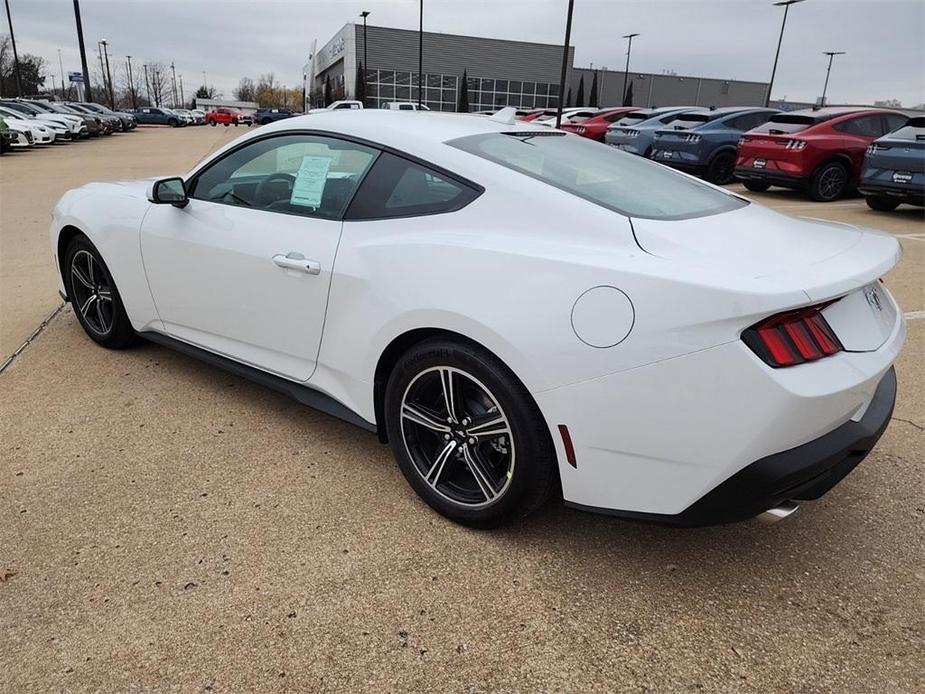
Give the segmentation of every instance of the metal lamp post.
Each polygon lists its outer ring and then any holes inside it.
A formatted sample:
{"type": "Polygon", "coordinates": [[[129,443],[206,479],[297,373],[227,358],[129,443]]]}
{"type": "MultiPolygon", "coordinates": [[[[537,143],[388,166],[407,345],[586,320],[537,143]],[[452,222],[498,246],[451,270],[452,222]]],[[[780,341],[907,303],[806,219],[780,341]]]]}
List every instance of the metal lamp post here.
{"type": "MultiPolygon", "coordinates": [[[[367,18],[372,12],[364,10],[360,14],[360,16],[363,20],[363,73],[361,76],[365,87],[366,81],[366,74],[369,69],[368,65],[367,44],[367,18]]],[[[364,87],[364,97],[366,93],[366,89],[364,87]]]]}
{"type": "Polygon", "coordinates": [[[106,79],[108,83],[108,88],[110,100],[110,108],[114,110],[115,107],[113,86],[109,64],[108,55],[108,41],[104,38],[99,42],[102,46],[103,54],[105,57],[106,75],[106,79]]]}
{"type": "Polygon", "coordinates": [[[422,105],[422,97],[424,85],[423,64],[423,0],[420,0],[419,5],[419,45],[418,96],[417,103],[419,111],[422,105]]]}
{"type": "Polygon", "coordinates": [[[17,89],[17,93],[19,97],[23,96],[20,66],[13,28],[11,15],[9,5],[9,0],[5,0],[5,6],[7,15],[14,58],[14,65],[17,89]]]}
{"type": "Polygon", "coordinates": [[[565,84],[567,76],[568,66],[568,58],[571,28],[574,5],[574,0],[569,0],[567,14],[566,28],[560,76],[559,91],[557,102],[556,128],[560,127],[561,123],[563,104],[565,97],[565,84]]]}
{"type": "Polygon", "coordinates": [[[131,60],[131,56],[128,54],[127,59],[128,74],[130,91],[132,101],[132,105],[133,109],[137,109],[137,104],[136,93],[133,82],[133,78],[131,60]]]}
{"type": "Polygon", "coordinates": [[[89,72],[86,55],[79,5],[79,0],[74,0],[73,4],[74,6],[75,19],[80,53],[84,87],[84,94],[86,102],[92,101],[92,97],[89,76],[89,72]]]}
{"type": "Polygon", "coordinates": [[[776,73],[783,36],[790,5],[805,1],[803,0],[781,0],[772,4],[775,6],[784,6],[784,13],[781,26],[780,33],[772,69],[772,72],[765,98],[764,106],[768,107],[771,97],[771,93],[776,73]]]}
{"type": "Polygon", "coordinates": [[[627,90],[628,76],[632,43],[633,38],[640,35],[639,33],[631,33],[622,37],[628,39],[628,46],[626,56],[627,56],[626,61],[624,79],[622,101],[621,105],[625,105],[627,90]]]}
{"type": "Polygon", "coordinates": [[[834,57],[837,55],[843,55],[847,52],[841,51],[827,51],[822,53],[829,56],[829,58],[824,87],[821,99],[820,107],[824,107],[829,79],[830,74],[834,57]]]}

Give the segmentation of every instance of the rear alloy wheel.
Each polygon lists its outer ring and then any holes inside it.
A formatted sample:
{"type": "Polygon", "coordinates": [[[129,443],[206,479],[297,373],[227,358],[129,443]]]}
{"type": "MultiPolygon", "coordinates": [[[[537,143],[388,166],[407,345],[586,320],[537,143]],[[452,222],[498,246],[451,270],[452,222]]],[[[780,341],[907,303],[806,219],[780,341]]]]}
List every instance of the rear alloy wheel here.
{"type": "Polygon", "coordinates": [[[831,162],[822,166],[813,177],[809,189],[810,197],[816,202],[827,202],[835,200],[845,192],[849,179],[849,174],[844,165],[838,162],[831,162]]]}
{"type": "Polygon", "coordinates": [[[865,199],[866,204],[872,209],[878,211],[891,211],[899,207],[900,201],[882,196],[866,196],[865,199]]]}
{"type": "Polygon", "coordinates": [[[754,192],[765,192],[771,187],[770,183],[764,181],[744,179],[743,184],[747,190],[754,192]]]}
{"type": "Polygon", "coordinates": [[[110,348],[123,348],[135,342],[136,337],[109,271],[96,249],[84,235],[78,235],[71,241],[65,254],[64,277],[68,295],[78,320],[89,337],[101,345],[110,348]]]}
{"type": "Polygon", "coordinates": [[[734,179],[735,155],[733,152],[721,152],[712,158],[708,166],[706,178],[710,182],[717,185],[723,185],[731,183],[734,179]]]}
{"type": "Polygon", "coordinates": [[[523,385],[496,358],[471,345],[435,339],[416,346],[403,356],[388,380],[385,402],[385,417],[391,448],[407,481],[428,505],[451,520],[473,527],[496,527],[534,510],[548,498],[555,481],[555,456],[549,434],[537,407],[523,385]]]}

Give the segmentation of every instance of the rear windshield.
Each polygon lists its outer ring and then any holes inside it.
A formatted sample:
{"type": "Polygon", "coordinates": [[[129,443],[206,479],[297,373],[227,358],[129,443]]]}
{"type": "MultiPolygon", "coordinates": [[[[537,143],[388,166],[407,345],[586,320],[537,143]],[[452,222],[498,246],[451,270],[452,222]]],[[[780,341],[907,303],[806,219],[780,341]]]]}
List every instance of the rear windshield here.
{"type": "Polygon", "coordinates": [[[470,136],[448,141],[450,145],[555,187],[626,216],[665,220],[694,218],[725,212],[749,204],[742,199],[714,188],[647,159],[619,151],[585,138],[569,136],[563,133],[528,133],[494,133],[470,136]]]}
{"type": "Polygon", "coordinates": [[[925,117],[916,117],[910,119],[905,125],[889,134],[889,139],[895,139],[915,141],[921,141],[925,140],[925,117]]]}
{"type": "Polygon", "coordinates": [[[650,113],[642,112],[632,112],[625,115],[615,124],[619,126],[630,126],[635,125],[647,119],[652,115],[650,113]]]}
{"type": "Polygon", "coordinates": [[[690,128],[709,121],[710,117],[708,114],[696,113],[684,113],[679,115],[667,125],[668,129],[682,130],[690,128]]]}
{"type": "Polygon", "coordinates": [[[803,131],[819,122],[817,118],[805,115],[791,115],[784,114],[774,116],[767,122],[755,128],[752,132],[755,133],[778,134],[790,134],[803,131]]]}

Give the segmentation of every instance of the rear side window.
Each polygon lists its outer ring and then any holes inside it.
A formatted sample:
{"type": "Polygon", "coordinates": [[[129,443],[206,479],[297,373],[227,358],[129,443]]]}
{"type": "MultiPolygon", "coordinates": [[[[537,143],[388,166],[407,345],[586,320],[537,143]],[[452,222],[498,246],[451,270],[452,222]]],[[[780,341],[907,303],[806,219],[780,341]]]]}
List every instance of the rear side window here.
{"type": "Polygon", "coordinates": [[[853,118],[834,125],[834,129],[845,133],[863,137],[878,137],[884,134],[882,121],[879,115],[876,115],[853,118]]]}
{"type": "Polygon", "coordinates": [[[364,180],[345,215],[346,220],[364,220],[416,216],[449,212],[458,210],[480,195],[480,190],[426,167],[386,152],[380,155],[364,180]]]}
{"type": "Polygon", "coordinates": [[[631,113],[624,114],[621,119],[617,123],[618,126],[630,126],[635,125],[649,118],[649,114],[642,112],[629,112],[631,113]]]}
{"type": "Polygon", "coordinates": [[[768,112],[758,112],[756,113],[748,113],[726,121],[726,125],[734,130],[749,131],[766,122],[770,115],[768,112]]]}
{"type": "Polygon", "coordinates": [[[460,149],[626,216],[666,220],[700,217],[736,209],[748,205],[746,201],[644,158],[622,152],[581,137],[570,137],[558,132],[544,133],[526,131],[518,133],[495,133],[463,137],[446,143],[460,149]]]}

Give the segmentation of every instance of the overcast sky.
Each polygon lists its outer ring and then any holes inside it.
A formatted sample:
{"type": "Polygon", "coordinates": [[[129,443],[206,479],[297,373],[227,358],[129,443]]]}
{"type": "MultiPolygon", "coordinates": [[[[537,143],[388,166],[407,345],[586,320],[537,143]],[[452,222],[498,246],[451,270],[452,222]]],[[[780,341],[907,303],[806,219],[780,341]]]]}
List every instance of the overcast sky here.
{"type": "MultiPolygon", "coordinates": [[[[419,0],[80,0],[91,72],[98,38],[107,38],[114,62],[123,66],[126,54],[133,55],[133,63],[174,61],[183,78],[187,97],[202,81],[202,74],[228,98],[240,77],[270,72],[287,85],[300,86],[302,70],[314,38],[321,45],[363,9],[371,10],[370,25],[417,29],[419,0]]],[[[641,34],[633,43],[632,68],[641,71],[675,70],[679,74],[764,81],[768,79],[783,11],[768,0],[576,0],[572,38],[577,65],[623,67],[626,43],[618,36],[635,31],[641,34]]],[[[826,63],[825,50],[848,51],[836,59],[829,87],[830,102],[865,102],[898,97],[907,107],[925,102],[925,2],[921,0],[809,0],[791,7],[773,97],[810,101],[821,93],[826,63]]],[[[424,30],[541,42],[562,43],[567,0],[424,0],[424,30]]],[[[71,0],[9,0],[19,52],[45,56],[50,72],[59,73],[57,49],[62,50],[65,71],[81,70],[71,0]]]]}

